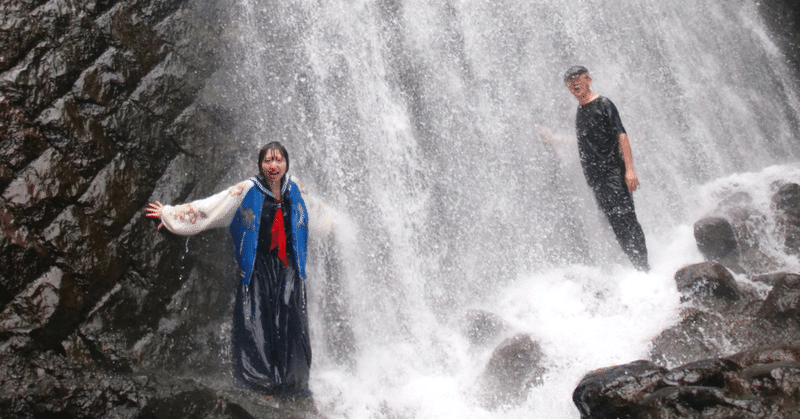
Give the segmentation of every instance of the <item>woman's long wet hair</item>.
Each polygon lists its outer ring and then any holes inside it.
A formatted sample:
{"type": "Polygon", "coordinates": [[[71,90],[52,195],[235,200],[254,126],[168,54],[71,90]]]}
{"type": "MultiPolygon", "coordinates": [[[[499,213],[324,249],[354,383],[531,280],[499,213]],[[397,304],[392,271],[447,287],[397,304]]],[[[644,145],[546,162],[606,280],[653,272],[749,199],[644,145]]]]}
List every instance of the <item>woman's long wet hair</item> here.
{"type": "Polygon", "coordinates": [[[257,165],[259,174],[262,178],[264,176],[261,170],[261,164],[266,154],[271,150],[276,150],[282,155],[286,162],[286,173],[288,173],[290,165],[289,155],[287,150],[281,143],[277,141],[273,141],[265,145],[260,149],[258,157],[258,161],[257,165]]]}

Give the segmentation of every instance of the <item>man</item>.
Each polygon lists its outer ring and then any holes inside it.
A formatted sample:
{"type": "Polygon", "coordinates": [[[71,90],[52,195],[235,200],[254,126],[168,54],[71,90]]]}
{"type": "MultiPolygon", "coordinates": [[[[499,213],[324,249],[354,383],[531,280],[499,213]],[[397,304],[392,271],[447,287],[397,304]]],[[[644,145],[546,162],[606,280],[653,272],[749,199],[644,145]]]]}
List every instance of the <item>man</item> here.
{"type": "Polygon", "coordinates": [[[564,74],[564,82],[566,86],[579,102],[576,118],[576,130],[581,163],[587,182],[592,189],[599,207],[605,214],[610,223],[618,242],[635,267],[640,270],[648,271],[649,267],[644,234],[635,214],[632,192],[638,188],[639,181],[634,168],[630,144],[616,107],[610,100],[591,91],[591,78],[586,68],[581,66],[573,66],[564,74]]]}

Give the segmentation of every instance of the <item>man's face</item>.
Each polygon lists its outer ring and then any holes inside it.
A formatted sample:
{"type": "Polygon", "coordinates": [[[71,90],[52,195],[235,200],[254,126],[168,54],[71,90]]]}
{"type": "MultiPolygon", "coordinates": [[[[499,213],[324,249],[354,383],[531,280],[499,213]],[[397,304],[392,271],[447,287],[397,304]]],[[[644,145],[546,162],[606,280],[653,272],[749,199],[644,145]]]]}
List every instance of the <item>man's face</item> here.
{"type": "Polygon", "coordinates": [[[579,101],[588,95],[590,91],[591,78],[584,74],[580,74],[579,76],[571,78],[566,84],[566,86],[570,91],[579,101]]]}

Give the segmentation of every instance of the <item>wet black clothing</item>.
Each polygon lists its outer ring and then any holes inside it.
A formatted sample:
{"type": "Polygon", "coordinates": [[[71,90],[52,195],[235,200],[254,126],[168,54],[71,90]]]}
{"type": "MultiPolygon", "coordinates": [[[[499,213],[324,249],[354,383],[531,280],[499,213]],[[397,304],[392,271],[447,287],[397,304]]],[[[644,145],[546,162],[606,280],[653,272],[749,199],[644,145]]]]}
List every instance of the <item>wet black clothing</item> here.
{"type": "Polygon", "coordinates": [[[576,116],[576,130],[581,163],[587,182],[593,191],[598,205],[608,219],[619,243],[623,250],[637,269],[649,270],[645,240],[641,226],[636,217],[632,194],[628,190],[625,180],[625,166],[619,142],[619,135],[626,133],[618,112],[613,103],[607,98],[601,96],[588,104],[579,106],[576,116]]]}
{"type": "Polygon", "coordinates": [[[290,212],[291,205],[287,192],[283,198],[282,206],[287,246],[288,267],[278,258],[278,248],[270,250],[271,238],[271,229],[278,204],[270,197],[266,197],[263,202],[257,248],[252,277],[247,284],[240,282],[234,310],[233,331],[234,375],[251,387],[270,395],[291,396],[309,396],[308,383],[311,360],[311,349],[309,336],[305,286],[294,264],[295,259],[292,254],[290,212]]]}
{"type": "Polygon", "coordinates": [[[613,103],[607,98],[601,96],[591,102],[578,107],[576,118],[576,131],[578,139],[579,152],[583,169],[588,183],[592,187],[607,180],[605,178],[617,176],[621,171],[624,177],[624,162],[619,145],[618,138],[620,134],[626,133],[618,112],[613,103]]]}
{"type": "Polygon", "coordinates": [[[628,190],[624,178],[624,169],[622,175],[601,180],[592,189],[599,207],[605,214],[615,234],[617,241],[634,266],[639,270],[648,271],[649,267],[645,238],[642,228],[636,217],[632,194],[628,190]]]}

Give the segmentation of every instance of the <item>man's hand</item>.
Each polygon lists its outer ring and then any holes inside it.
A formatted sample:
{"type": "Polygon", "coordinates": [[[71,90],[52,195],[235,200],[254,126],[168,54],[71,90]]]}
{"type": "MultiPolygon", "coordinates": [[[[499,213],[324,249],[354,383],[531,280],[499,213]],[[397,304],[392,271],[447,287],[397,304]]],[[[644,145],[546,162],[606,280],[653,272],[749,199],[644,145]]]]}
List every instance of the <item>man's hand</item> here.
{"type": "Polygon", "coordinates": [[[625,179],[629,192],[633,192],[634,191],[638,188],[639,184],[638,176],[636,175],[635,171],[631,170],[630,171],[626,171],[625,179]]]}
{"type": "Polygon", "coordinates": [[[633,159],[629,140],[626,133],[621,133],[618,138],[620,150],[622,155],[625,166],[625,179],[629,192],[633,192],[638,188],[639,184],[638,176],[635,172],[633,164],[633,159]]]}

